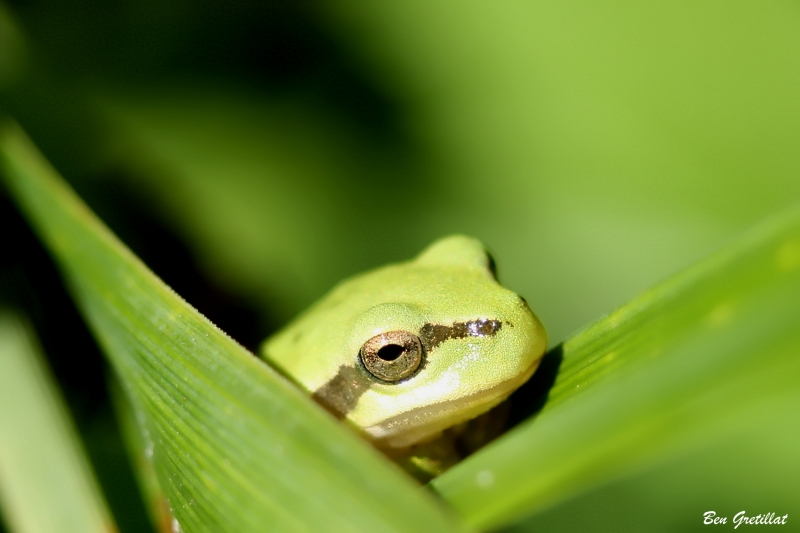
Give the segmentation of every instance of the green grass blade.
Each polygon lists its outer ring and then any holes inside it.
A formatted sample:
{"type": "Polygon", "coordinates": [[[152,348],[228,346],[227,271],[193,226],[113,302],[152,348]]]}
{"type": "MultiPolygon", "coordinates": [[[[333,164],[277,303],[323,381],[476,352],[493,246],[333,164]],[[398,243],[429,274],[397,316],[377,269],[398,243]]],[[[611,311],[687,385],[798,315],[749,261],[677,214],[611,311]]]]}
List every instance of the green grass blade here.
{"type": "Polygon", "coordinates": [[[16,125],[0,125],[0,167],[9,190],[62,268],[75,299],[120,378],[139,421],[160,485],[181,530],[196,532],[293,531],[452,531],[460,527],[439,507],[437,502],[356,436],[334,420],[279,375],[216,328],[155,277],[130,251],[124,247],[70,190],[16,125]]]}
{"type": "Polygon", "coordinates": [[[105,533],[117,531],[68,415],[67,410],[45,365],[31,331],[19,317],[7,310],[0,309],[0,502],[5,520],[11,531],[22,533],[72,532],[105,533]]]}
{"type": "MultiPolygon", "coordinates": [[[[458,510],[468,523],[482,527],[498,527],[602,483],[638,469],[646,469],[680,453],[740,439],[744,432],[762,431],[760,438],[785,439],[800,448],[800,431],[787,412],[800,409],[800,210],[794,210],[748,233],[723,250],[647,292],[577,334],[548,356],[557,365],[561,351],[564,358],[541,413],[433,482],[434,487],[458,510]]],[[[754,483],[789,483],[790,469],[750,480],[754,483]]]]}

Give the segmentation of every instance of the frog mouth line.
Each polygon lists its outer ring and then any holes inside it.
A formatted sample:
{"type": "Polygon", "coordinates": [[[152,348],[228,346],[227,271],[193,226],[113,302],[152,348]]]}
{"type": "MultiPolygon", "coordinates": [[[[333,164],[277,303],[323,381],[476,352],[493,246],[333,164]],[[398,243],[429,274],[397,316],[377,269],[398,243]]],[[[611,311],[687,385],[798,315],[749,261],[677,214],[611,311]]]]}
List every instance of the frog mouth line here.
{"type": "Polygon", "coordinates": [[[371,441],[378,447],[401,448],[415,444],[432,436],[447,428],[478,416],[499,404],[521,385],[528,381],[538,367],[543,356],[539,356],[523,373],[492,387],[461,398],[424,406],[392,417],[363,430],[371,441]],[[443,423],[441,414],[463,411],[465,416],[459,420],[448,419],[443,423]],[[419,424],[412,423],[421,419],[428,419],[425,423],[419,424]]]}

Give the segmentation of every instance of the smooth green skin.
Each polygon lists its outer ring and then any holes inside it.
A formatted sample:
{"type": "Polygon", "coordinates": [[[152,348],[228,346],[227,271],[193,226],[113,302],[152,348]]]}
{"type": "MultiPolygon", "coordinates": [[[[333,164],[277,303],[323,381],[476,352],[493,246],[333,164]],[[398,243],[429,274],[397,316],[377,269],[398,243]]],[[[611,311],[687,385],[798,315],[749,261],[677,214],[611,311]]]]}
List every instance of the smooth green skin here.
{"type": "Polygon", "coordinates": [[[523,299],[497,282],[491,269],[489,257],[479,240],[459,235],[437,240],[412,261],[386,266],[345,280],[285,328],[264,342],[261,352],[263,356],[313,395],[334,378],[344,366],[361,381],[368,380],[368,387],[344,416],[379,447],[402,448],[434,438],[443,430],[482,414],[502,401],[533,374],[546,347],[546,332],[523,299]],[[503,325],[493,335],[450,338],[426,354],[425,363],[415,375],[396,383],[387,383],[371,376],[360,362],[359,351],[367,340],[380,333],[401,330],[420,335],[424,324],[447,326],[482,319],[499,320],[503,325]]]}

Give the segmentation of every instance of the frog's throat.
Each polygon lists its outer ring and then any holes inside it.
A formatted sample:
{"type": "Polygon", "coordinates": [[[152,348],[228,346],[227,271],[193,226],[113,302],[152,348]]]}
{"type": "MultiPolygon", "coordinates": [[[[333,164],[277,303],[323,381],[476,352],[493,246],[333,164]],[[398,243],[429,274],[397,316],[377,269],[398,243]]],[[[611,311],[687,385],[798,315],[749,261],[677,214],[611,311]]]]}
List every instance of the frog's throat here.
{"type": "Polygon", "coordinates": [[[506,399],[511,393],[528,380],[537,368],[541,360],[541,356],[523,373],[489,388],[468,396],[424,406],[387,419],[377,424],[363,429],[367,436],[376,446],[384,448],[403,448],[429,439],[447,428],[476,417],[491,409],[506,399]]]}

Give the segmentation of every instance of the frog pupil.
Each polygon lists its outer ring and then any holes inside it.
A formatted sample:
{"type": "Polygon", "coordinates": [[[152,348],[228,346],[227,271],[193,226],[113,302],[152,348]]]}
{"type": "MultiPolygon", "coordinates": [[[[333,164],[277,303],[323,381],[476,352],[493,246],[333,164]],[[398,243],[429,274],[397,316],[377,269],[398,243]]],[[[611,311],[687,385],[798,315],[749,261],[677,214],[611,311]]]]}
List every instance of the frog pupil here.
{"type": "Polygon", "coordinates": [[[389,344],[378,350],[377,354],[380,359],[387,361],[393,361],[400,357],[406,349],[404,347],[396,344],[389,344]]]}

